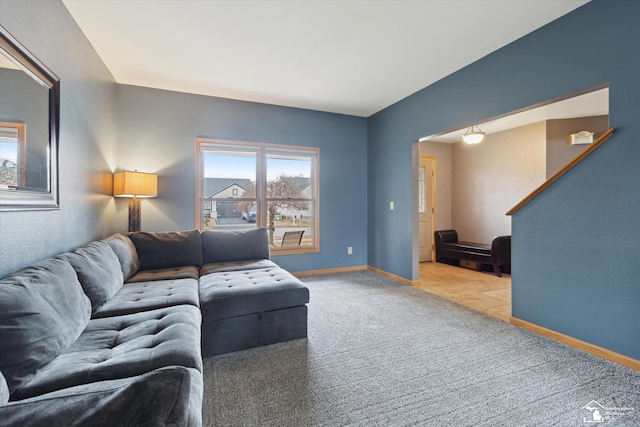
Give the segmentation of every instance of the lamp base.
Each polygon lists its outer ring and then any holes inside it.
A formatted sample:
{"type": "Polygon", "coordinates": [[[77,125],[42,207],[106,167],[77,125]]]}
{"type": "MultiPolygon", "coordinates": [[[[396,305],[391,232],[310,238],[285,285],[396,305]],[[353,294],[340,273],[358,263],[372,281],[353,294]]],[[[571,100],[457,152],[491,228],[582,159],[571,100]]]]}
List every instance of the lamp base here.
{"type": "Polygon", "coordinates": [[[140,231],[140,200],[135,196],[129,200],[128,205],[128,231],[131,232],[140,231]]]}

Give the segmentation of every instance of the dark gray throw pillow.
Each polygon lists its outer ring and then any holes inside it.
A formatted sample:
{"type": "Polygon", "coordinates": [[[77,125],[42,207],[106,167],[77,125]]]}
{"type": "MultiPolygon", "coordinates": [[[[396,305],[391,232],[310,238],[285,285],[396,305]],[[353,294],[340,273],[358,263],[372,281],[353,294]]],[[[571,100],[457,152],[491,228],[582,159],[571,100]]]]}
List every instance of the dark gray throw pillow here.
{"type": "Polygon", "coordinates": [[[140,270],[167,268],[185,266],[201,266],[203,261],[202,248],[202,244],[199,230],[190,230],[192,231],[174,232],[134,232],[127,235],[134,244],[140,261],[140,270]]]}
{"type": "Polygon", "coordinates": [[[119,259],[125,282],[140,269],[140,262],[134,245],[130,238],[120,233],[116,233],[103,240],[103,241],[109,245],[119,259]]]}
{"type": "Polygon", "coordinates": [[[91,313],[90,299],[84,293],[74,269],[67,261],[61,258],[53,258],[38,263],[20,270],[0,281],[0,369],[6,380],[10,393],[14,392],[32,379],[38,370],[66,350],[74,343],[88,324],[91,313]]]}
{"type": "Polygon", "coordinates": [[[122,287],[124,280],[119,259],[107,243],[100,241],[96,241],[76,250],[72,253],[63,254],[60,257],[68,260],[75,270],[85,293],[91,301],[93,312],[101,306],[114,295],[122,287]]]}
{"type": "Polygon", "coordinates": [[[204,261],[204,264],[224,262],[231,262],[249,260],[270,259],[267,228],[257,228],[257,229],[230,231],[209,230],[201,232],[204,261]]]}

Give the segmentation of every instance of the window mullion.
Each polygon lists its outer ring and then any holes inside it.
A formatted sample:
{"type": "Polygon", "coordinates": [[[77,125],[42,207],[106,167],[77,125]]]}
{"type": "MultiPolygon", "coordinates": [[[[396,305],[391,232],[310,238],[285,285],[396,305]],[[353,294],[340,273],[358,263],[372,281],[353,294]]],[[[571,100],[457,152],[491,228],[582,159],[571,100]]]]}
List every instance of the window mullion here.
{"type": "Polygon", "coordinates": [[[267,179],[266,160],[265,147],[260,147],[257,158],[256,164],[257,168],[256,173],[256,187],[257,209],[256,216],[257,214],[257,227],[262,228],[267,227],[266,220],[266,214],[267,210],[266,201],[266,183],[267,179]]]}

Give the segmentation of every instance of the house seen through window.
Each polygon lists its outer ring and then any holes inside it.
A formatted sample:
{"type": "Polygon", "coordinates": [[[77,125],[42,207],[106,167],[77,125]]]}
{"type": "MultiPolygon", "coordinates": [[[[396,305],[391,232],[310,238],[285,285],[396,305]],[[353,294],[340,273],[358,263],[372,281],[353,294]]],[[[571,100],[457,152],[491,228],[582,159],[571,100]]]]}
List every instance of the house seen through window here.
{"type": "Polygon", "coordinates": [[[196,226],[203,230],[233,230],[263,227],[268,229],[270,244],[273,252],[314,252],[318,250],[318,162],[319,152],[318,148],[284,146],[267,144],[222,141],[197,138],[197,148],[199,169],[196,208],[196,226]]]}

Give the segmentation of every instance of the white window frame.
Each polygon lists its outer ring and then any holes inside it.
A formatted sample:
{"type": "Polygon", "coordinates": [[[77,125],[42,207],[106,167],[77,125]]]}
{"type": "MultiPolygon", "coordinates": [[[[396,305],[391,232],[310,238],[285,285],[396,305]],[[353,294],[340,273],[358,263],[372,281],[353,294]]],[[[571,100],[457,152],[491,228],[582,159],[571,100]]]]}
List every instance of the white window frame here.
{"type": "MultiPolygon", "coordinates": [[[[310,198],[294,199],[286,199],[292,201],[307,201],[311,203],[313,215],[313,230],[312,241],[310,245],[278,247],[274,246],[270,247],[272,255],[315,253],[320,251],[320,241],[319,214],[320,210],[319,189],[319,164],[320,150],[316,147],[293,146],[253,142],[223,140],[198,137],[196,141],[196,156],[195,227],[200,230],[204,230],[204,216],[203,209],[205,201],[217,201],[212,198],[205,198],[203,194],[204,182],[204,154],[208,151],[219,151],[227,149],[231,150],[238,149],[243,151],[256,153],[256,228],[267,228],[267,202],[276,201],[283,199],[267,198],[267,156],[274,153],[305,157],[309,157],[311,161],[311,187],[312,193],[310,198]]],[[[245,200],[240,198],[233,198],[234,202],[245,200]]]]}

